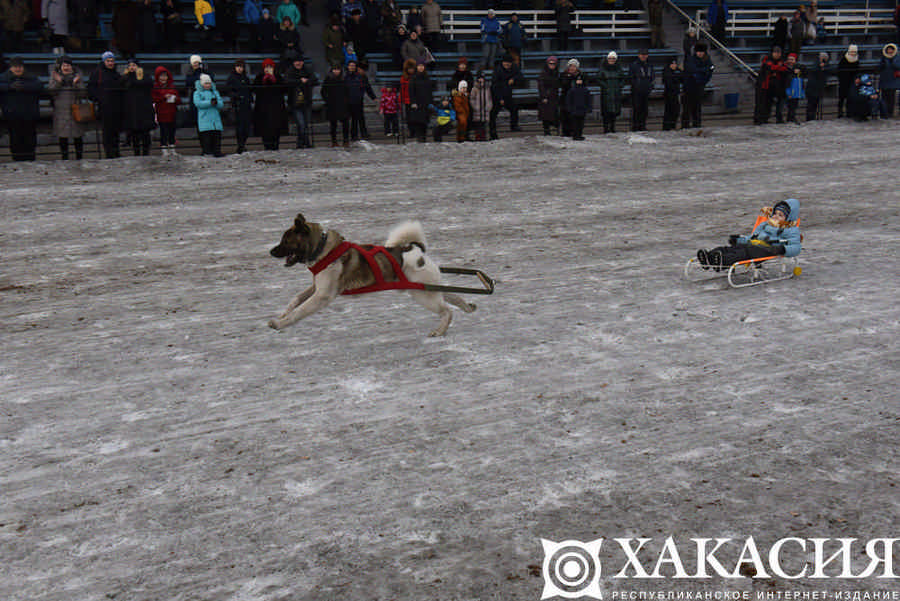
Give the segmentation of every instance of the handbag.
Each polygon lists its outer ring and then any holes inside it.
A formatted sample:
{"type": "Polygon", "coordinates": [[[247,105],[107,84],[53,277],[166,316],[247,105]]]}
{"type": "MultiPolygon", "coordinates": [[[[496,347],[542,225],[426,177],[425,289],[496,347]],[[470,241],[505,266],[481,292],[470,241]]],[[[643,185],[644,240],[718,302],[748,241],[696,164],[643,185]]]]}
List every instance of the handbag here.
{"type": "Polygon", "coordinates": [[[72,104],[71,107],[72,115],[75,122],[82,123],[86,123],[96,121],[96,113],[94,103],[89,101],[80,101],[72,104]]]}

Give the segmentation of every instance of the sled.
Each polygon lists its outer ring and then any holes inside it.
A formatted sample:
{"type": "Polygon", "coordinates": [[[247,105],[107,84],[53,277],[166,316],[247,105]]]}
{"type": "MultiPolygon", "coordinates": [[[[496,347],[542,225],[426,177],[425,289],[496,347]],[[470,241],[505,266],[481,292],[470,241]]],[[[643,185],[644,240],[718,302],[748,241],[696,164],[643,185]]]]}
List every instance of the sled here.
{"type": "MultiPolygon", "coordinates": [[[[737,288],[757,285],[782,280],[789,279],[802,273],[797,257],[786,257],[782,255],[770,256],[744,260],[736,262],[727,269],[723,268],[717,270],[713,267],[705,267],[700,264],[696,256],[689,259],[684,268],[684,279],[695,282],[715,279],[725,277],[731,287],[737,288]]],[[[758,225],[767,219],[766,214],[760,214],[757,218],[751,231],[755,230],[758,225]]]]}

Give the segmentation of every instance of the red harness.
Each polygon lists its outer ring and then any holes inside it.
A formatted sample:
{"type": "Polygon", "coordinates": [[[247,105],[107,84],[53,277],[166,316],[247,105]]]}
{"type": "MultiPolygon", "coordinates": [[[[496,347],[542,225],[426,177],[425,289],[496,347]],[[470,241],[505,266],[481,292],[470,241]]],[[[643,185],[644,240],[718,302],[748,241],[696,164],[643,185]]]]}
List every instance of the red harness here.
{"type": "Polygon", "coordinates": [[[388,290],[405,289],[425,290],[424,284],[410,281],[406,278],[398,261],[384,246],[370,246],[366,247],[345,241],[343,241],[324,257],[314,264],[308,267],[314,276],[323,270],[349,250],[353,249],[359,252],[369,265],[376,280],[375,284],[345,291],[340,294],[347,295],[358,294],[388,290]],[[383,254],[390,262],[398,281],[385,281],[382,271],[375,258],[378,253],[383,254]]]}

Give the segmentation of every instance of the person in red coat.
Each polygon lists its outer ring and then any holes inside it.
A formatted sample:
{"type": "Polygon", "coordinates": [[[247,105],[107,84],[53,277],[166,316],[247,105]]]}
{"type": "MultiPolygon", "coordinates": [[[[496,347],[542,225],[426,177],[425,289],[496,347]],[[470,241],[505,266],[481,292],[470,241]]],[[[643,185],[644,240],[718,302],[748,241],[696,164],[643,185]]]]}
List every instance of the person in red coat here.
{"type": "Polygon", "coordinates": [[[165,66],[157,66],[154,75],[154,86],[152,90],[152,96],[157,119],[160,129],[160,142],[163,156],[175,152],[175,139],[177,108],[181,101],[180,95],[174,85],[174,81],[171,73],[165,66]]]}

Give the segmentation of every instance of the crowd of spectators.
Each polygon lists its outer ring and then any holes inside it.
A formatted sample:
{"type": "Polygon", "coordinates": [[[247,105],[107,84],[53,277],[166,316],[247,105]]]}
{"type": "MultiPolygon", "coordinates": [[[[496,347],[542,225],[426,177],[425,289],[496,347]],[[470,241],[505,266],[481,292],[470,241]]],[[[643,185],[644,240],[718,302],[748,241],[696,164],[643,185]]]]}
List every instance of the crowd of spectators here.
{"type": "MultiPolygon", "coordinates": [[[[15,57],[0,77],[0,100],[9,135],[10,151],[15,160],[34,160],[41,96],[52,98],[53,128],[62,158],[83,158],[86,120],[77,106],[89,102],[101,129],[105,158],[120,157],[122,138],[137,156],[150,154],[151,131],[158,128],[162,154],[174,152],[178,127],[193,127],[204,154],[221,157],[224,123],[233,124],[238,153],[245,151],[250,135],[259,136],[265,149],[276,150],[293,123],[297,149],[310,146],[315,88],[319,87],[332,146],[369,138],[365,102],[376,103],[387,137],[403,133],[424,143],[430,135],[438,142],[453,131],[458,142],[498,139],[498,114],[508,112],[510,131],[520,131],[516,89],[529,86],[520,68],[524,36],[515,13],[503,24],[490,9],[481,20],[482,55],[473,70],[462,56],[445,90],[430,75],[435,59],[428,45],[441,46],[442,13],[437,0],[426,0],[421,9],[411,10],[402,23],[395,0],[349,0],[329,6],[332,13],[321,37],[328,65],[321,81],[305,57],[298,28],[308,25],[304,5],[282,0],[267,8],[257,0],[244,0],[244,19],[259,30],[264,23],[273,35],[254,37],[253,49],[264,48],[273,56],[254,66],[236,58],[224,84],[218,85],[198,54],[192,55],[183,86],[177,86],[173,72],[161,65],[147,71],[132,54],[124,53],[124,70],[112,51],[103,52],[99,66],[85,74],[61,53],[46,85],[27,71],[23,60],[15,57]],[[384,84],[377,97],[369,79],[366,55],[389,41],[402,68],[398,81],[384,84]]],[[[688,127],[701,127],[704,90],[714,71],[705,45],[688,33],[683,62],[673,55],[661,70],[650,63],[648,49],[641,49],[632,64],[622,65],[616,52],[610,52],[594,72],[585,72],[575,57],[563,64],[553,55],[546,60],[537,82],[537,113],[545,134],[583,139],[585,118],[597,111],[605,133],[614,133],[630,90],[631,131],[646,131],[650,96],[659,80],[663,85],[663,130],[688,127]]],[[[785,52],[777,43],[761,61],[756,90],[755,123],[798,121],[800,100],[806,99],[806,121],[820,118],[827,78],[838,78],[838,116],[860,119],[892,117],[900,78],[897,44],[886,44],[874,73],[860,69],[858,48],[851,44],[834,68],[823,51],[811,65],[801,63],[797,52],[785,52]]],[[[194,2],[197,31],[222,27],[221,17],[234,2],[194,2]]],[[[708,17],[720,25],[728,9],[723,0],[714,0],[708,17]]],[[[809,25],[817,10],[814,2],[793,16],[809,25]]],[[[166,29],[165,14],[159,30],[135,35],[140,45],[166,29]]],[[[16,12],[16,0],[1,0],[4,18],[16,12]]],[[[571,8],[571,0],[553,0],[558,17],[571,8]]],[[[181,10],[175,0],[163,0],[157,8],[181,10]]],[[[809,26],[797,32],[808,43],[815,39],[809,26]]],[[[792,29],[782,41],[780,27],[773,42],[793,43],[792,29]]],[[[114,3],[113,11],[125,4],[148,7],[150,1],[114,3]]]]}

